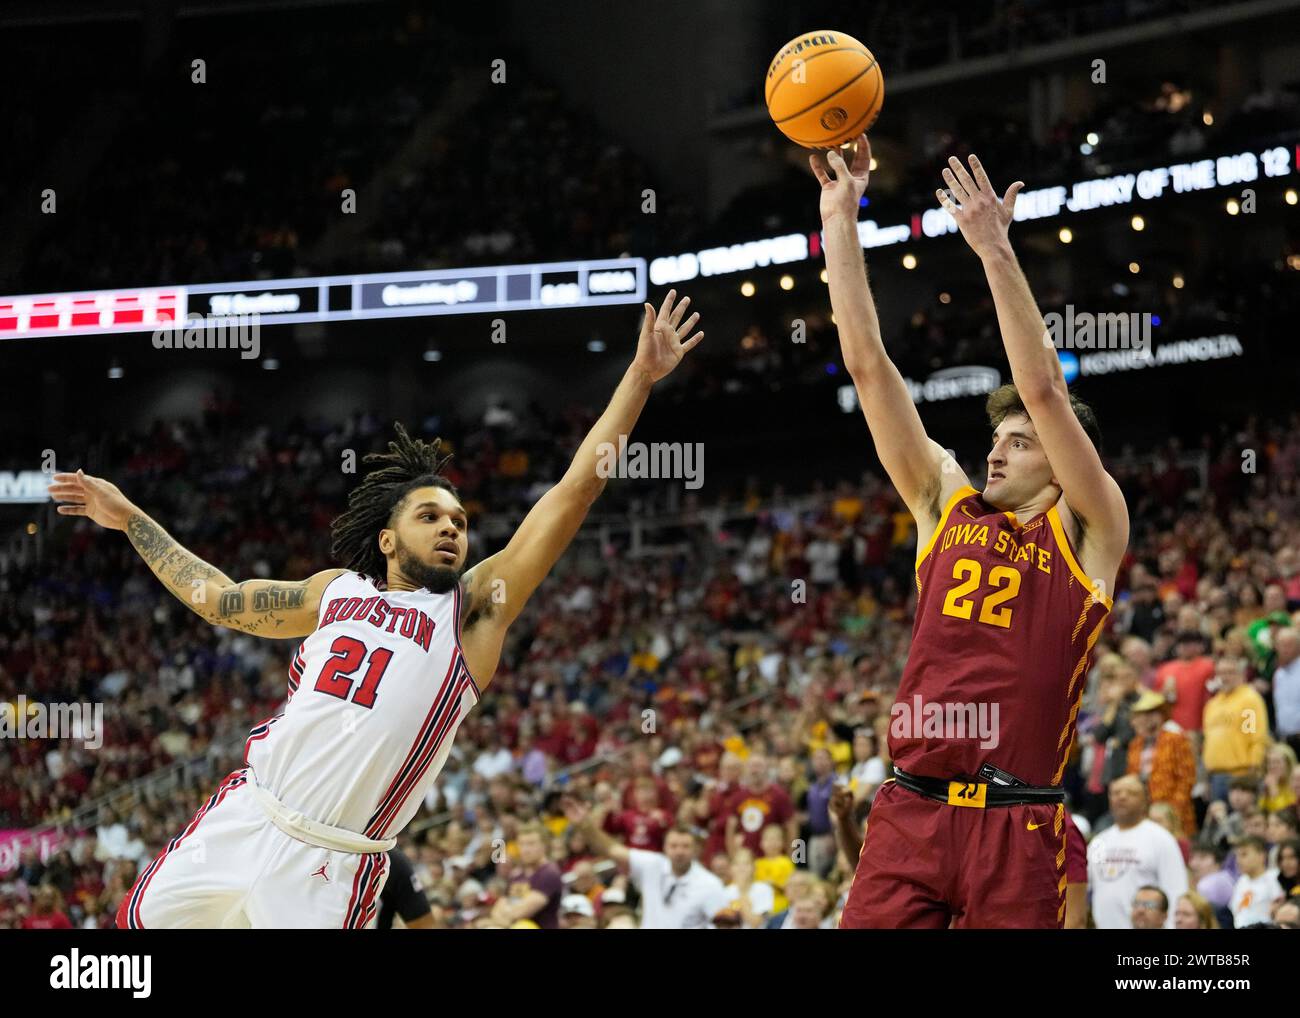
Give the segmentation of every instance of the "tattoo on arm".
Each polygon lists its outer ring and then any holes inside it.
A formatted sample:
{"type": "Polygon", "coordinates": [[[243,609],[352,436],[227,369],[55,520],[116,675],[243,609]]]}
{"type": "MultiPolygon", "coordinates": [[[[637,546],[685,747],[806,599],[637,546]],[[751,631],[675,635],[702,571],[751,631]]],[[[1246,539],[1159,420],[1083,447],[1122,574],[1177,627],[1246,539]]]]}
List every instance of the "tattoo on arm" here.
{"type": "Polygon", "coordinates": [[[241,586],[222,592],[218,608],[218,616],[225,617],[240,614],[244,611],[244,594],[241,586]]]}
{"type": "Polygon", "coordinates": [[[255,590],[253,594],[253,612],[267,612],[279,610],[294,609],[303,607],[306,590],[306,582],[297,584],[287,585],[276,585],[255,590]]]}
{"type": "Polygon", "coordinates": [[[160,527],[143,515],[133,514],[128,521],[126,530],[129,540],[146,562],[152,565],[168,551],[175,547],[175,541],[160,527]]]}
{"type": "Polygon", "coordinates": [[[229,580],[222,573],[183,547],[163,529],[143,514],[133,514],[128,521],[126,531],[129,540],[153,572],[172,592],[198,614],[203,615],[202,609],[189,598],[196,581],[229,580]]]}
{"type": "Polygon", "coordinates": [[[272,622],[277,626],[283,625],[283,619],[270,618],[270,613],[302,608],[305,603],[308,581],[284,584],[274,584],[251,590],[252,598],[250,607],[244,588],[251,581],[245,581],[222,593],[218,607],[218,618],[228,618],[248,613],[267,615],[266,619],[241,624],[241,629],[260,628],[264,622],[272,622]]]}
{"type": "Polygon", "coordinates": [[[194,580],[207,580],[219,576],[219,571],[194,557],[190,558],[182,562],[173,575],[175,582],[181,585],[188,586],[192,584],[194,580]]]}
{"type": "Polygon", "coordinates": [[[236,584],[223,573],[184,548],[158,525],[142,514],[135,514],[127,521],[127,535],[133,545],[158,578],[181,600],[201,617],[256,635],[269,635],[287,622],[282,613],[304,608],[306,602],[308,580],[291,583],[248,581],[236,584]],[[214,581],[223,586],[215,610],[191,599],[192,590],[196,583],[214,581]]]}

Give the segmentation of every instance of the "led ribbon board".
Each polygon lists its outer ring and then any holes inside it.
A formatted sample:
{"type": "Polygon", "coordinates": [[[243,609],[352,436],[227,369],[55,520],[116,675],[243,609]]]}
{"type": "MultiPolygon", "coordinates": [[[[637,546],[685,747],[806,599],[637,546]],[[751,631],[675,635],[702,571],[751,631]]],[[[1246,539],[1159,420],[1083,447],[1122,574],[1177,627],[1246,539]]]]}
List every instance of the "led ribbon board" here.
{"type": "Polygon", "coordinates": [[[110,290],[0,298],[0,338],[35,337],[140,332],[193,324],[199,315],[205,324],[216,325],[255,315],[259,325],[323,322],[633,304],[643,303],[647,290],[646,261],[640,257],[525,265],[402,272],[110,290]]]}

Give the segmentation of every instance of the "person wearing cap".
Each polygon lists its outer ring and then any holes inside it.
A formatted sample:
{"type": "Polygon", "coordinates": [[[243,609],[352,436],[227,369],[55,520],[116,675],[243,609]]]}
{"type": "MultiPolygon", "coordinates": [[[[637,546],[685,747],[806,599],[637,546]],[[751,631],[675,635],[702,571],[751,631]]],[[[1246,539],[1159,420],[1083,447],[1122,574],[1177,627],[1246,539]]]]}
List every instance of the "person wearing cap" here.
{"type": "Polygon", "coordinates": [[[595,909],[591,901],[585,895],[578,893],[573,893],[564,896],[561,901],[560,929],[596,929],[597,925],[595,909]]]}
{"type": "Polygon", "coordinates": [[[1208,685],[1215,672],[1214,662],[1205,652],[1205,638],[1196,629],[1185,629],[1177,634],[1175,642],[1176,657],[1160,665],[1156,671],[1155,689],[1161,692],[1169,706],[1169,717],[1187,733],[1200,733],[1203,722],[1204,707],[1210,696],[1208,685]]]}
{"type": "Polygon", "coordinates": [[[1177,815],[1185,835],[1192,836],[1197,829],[1191,794],[1197,775],[1196,758],[1190,739],[1176,724],[1166,722],[1166,701],[1162,695],[1152,690],[1144,690],[1130,708],[1130,718],[1135,734],[1128,746],[1127,773],[1138,776],[1147,787],[1150,803],[1167,803],[1177,815]]]}

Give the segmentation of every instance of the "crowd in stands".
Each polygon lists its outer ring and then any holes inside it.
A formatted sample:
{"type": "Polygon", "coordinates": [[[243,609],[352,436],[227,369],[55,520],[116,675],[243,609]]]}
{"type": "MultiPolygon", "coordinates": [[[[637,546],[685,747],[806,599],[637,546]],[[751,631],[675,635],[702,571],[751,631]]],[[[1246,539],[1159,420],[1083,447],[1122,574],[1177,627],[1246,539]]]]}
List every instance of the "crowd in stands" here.
{"type": "Polygon", "coordinates": [[[1152,20],[1228,6],[1215,0],[1060,0],[1046,3],[1035,0],[980,0],[953,8],[925,8],[900,0],[875,3],[866,9],[851,0],[810,0],[795,7],[775,3],[764,27],[770,51],[812,26],[856,26],[852,34],[890,56],[890,66],[900,72],[915,72],[964,60],[1009,53],[1074,37],[1126,27],[1152,20]]]}
{"type": "MultiPolygon", "coordinates": [[[[588,110],[534,73],[523,56],[510,54],[508,86],[490,86],[433,134],[425,154],[376,189],[376,172],[393,161],[454,82],[487,71],[489,57],[426,4],[413,1],[361,19],[350,9],[312,11],[310,33],[297,13],[181,20],[164,52],[139,60],[145,68],[135,81],[116,64],[100,102],[117,102],[113,129],[102,148],[86,130],[88,171],[70,177],[43,170],[58,197],[58,215],[38,215],[10,292],[278,277],[293,275],[664,253],[810,226],[807,181],[783,177],[749,188],[708,218],[652,171],[647,157],[601,128],[588,110]],[[373,221],[344,255],[317,248],[349,203],[364,203],[373,221]],[[656,215],[643,214],[646,188],[656,191],[656,215]]],[[[943,160],[975,149],[994,173],[1001,166],[1036,184],[1115,173],[1132,164],[1259,143],[1300,125],[1300,92],[1262,86],[1206,124],[1204,114],[1219,100],[1198,85],[1150,76],[1111,83],[1104,104],[1077,121],[1061,120],[1041,144],[1030,137],[1025,121],[999,113],[959,114],[947,128],[910,139],[905,166],[882,170],[871,198],[886,221],[931,207],[943,160]]],[[[869,33],[895,66],[909,54],[920,67],[935,43],[960,39],[969,52],[1058,37],[1062,17],[1076,29],[1200,7],[1181,3],[1047,5],[995,2],[960,12],[961,30],[945,15],[893,4],[875,5],[869,33]]],[[[73,118],[79,78],[58,63],[60,79],[47,83],[53,104],[73,118]]],[[[25,112],[14,129],[39,152],[44,126],[25,112]]],[[[861,23],[862,13],[831,2],[826,23],[861,23]]],[[[786,30],[779,12],[765,20],[774,38],[786,30]]],[[[23,63],[14,80],[39,78],[39,70],[23,63]]],[[[23,209],[36,202],[23,186],[23,209]]],[[[49,42],[36,32],[36,52],[49,42]]]]}
{"type": "MultiPolygon", "coordinates": [[[[834,926],[875,788],[889,776],[889,713],[910,641],[914,529],[892,489],[869,475],[796,501],[751,489],[723,527],[684,526],[685,542],[665,556],[608,559],[585,551],[543,587],[513,631],[489,694],[461,729],[446,768],[402,841],[441,925],[619,926],[656,921],[773,928],[834,926]],[[646,887],[690,873],[695,919],[647,913],[646,887]],[[523,885],[548,887],[543,911],[521,915],[517,899],[523,885]]],[[[1112,620],[1096,651],[1066,784],[1078,825],[1093,838],[1093,915],[1098,925],[1155,916],[1160,892],[1168,924],[1206,900],[1215,923],[1284,922],[1272,900],[1296,887],[1295,750],[1300,743],[1300,517],[1296,485],[1300,431],[1295,420],[1245,424],[1231,441],[1260,450],[1256,474],[1226,454],[1201,479],[1178,466],[1176,443],[1111,462],[1135,519],[1112,620]],[[1122,836],[1176,858],[1183,882],[1130,884],[1110,873],[1103,848],[1122,836]],[[1244,709],[1259,719],[1249,734],[1229,722],[1244,709]]],[[[51,541],[39,568],[11,563],[0,575],[0,701],[104,701],[104,745],[94,750],[72,741],[7,740],[0,761],[0,830],[54,824],[51,850],[29,844],[0,880],[0,926],[106,926],[135,874],[185,823],[222,775],[241,765],[243,728],[279,709],[292,647],[206,626],[163,592],[124,541],[71,521],[51,541]],[[178,759],[192,761],[178,787],[114,796],[126,783],[178,759]]],[[[176,424],[112,450],[117,479],[196,553],[242,576],[305,575],[323,566],[326,523],[341,504],[347,480],[322,467],[346,444],[377,445],[375,422],[353,421],[329,431],[233,434],[213,415],[203,424],[176,424]]],[[[468,435],[456,477],[469,500],[482,496],[489,435],[468,435]]],[[[520,492],[542,474],[512,480],[520,492]]]]}
{"type": "MultiPolygon", "coordinates": [[[[381,192],[370,187],[375,174],[408,143],[416,124],[439,105],[454,80],[480,75],[486,84],[492,61],[433,6],[415,2],[377,10],[312,10],[306,32],[302,12],[232,15],[177,22],[174,40],[135,80],[119,80],[104,96],[119,99],[122,118],[85,181],[56,190],[59,215],[41,219],[13,292],[281,277],[303,274],[514,262],[557,257],[605,257],[658,245],[657,229],[679,240],[689,235],[696,218],[686,202],[664,198],[664,217],[642,215],[642,189],[656,183],[642,159],[594,130],[561,93],[529,73],[519,55],[507,60],[510,87],[485,89],[469,108],[447,118],[427,157],[381,192]],[[372,230],[341,257],[314,256],[313,249],[344,212],[372,202],[383,207],[372,230]]],[[[13,77],[29,87],[47,71],[25,65],[13,77]]],[[[73,94],[56,81],[46,91],[73,94]]],[[[39,130],[24,119],[17,129],[39,130]]]]}
{"type": "Polygon", "coordinates": [[[125,115],[84,189],[65,198],[57,216],[39,238],[23,271],[47,290],[292,276],[301,266],[300,251],[318,239],[344,206],[346,188],[355,192],[399,145],[421,113],[437,100],[451,73],[429,18],[382,11],[361,18],[351,9],[313,11],[309,32],[298,13],[260,12],[255,18],[225,17],[178,22],[172,46],[151,65],[124,101],[125,115]]]}

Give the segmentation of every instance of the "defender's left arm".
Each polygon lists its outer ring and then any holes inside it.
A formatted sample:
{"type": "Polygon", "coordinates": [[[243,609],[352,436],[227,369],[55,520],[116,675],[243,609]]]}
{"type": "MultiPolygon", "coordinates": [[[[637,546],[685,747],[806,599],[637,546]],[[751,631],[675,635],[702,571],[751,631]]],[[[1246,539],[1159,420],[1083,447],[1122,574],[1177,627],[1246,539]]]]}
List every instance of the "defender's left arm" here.
{"type": "Polygon", "coordinates": [[[703,338],[703,332],[691,333],[700,315],[684,316],[691,300],[676,300],[676,291],[670,290],[658,311],[647,303],[636,354],[603,413],[581,444],[564,476],[532,507],[505,548],[476,565],[463,579],[467,595],[464,623],[467,664],[485,683],[495,666],[505,632],[571,542],[608,480],[609,467],[617,456],[620,437],[629,436],[646,403],[653,384],[670,373],[703,338]]]}
{"type": "Polygon", "coordinates": [[[977,157],[970,156],[970,172],[954,157],[942,174],[952,193],[937,192],[942,206],[952,214],[969,245],[981,259],[990,287],[1013,381],[1035,427],[1081,536],[1081,564],[1092,575],[1112,580],[1128,544],[1129,518],[1126,503],[1117,483],[1104,468],[1100,456],[1070,406],[1069,394],[1055,349],[1026,278],[1011,247],[1008,234],[1017,195],[1025,184],[1015,181],[1000,201],[977,157]]]}

